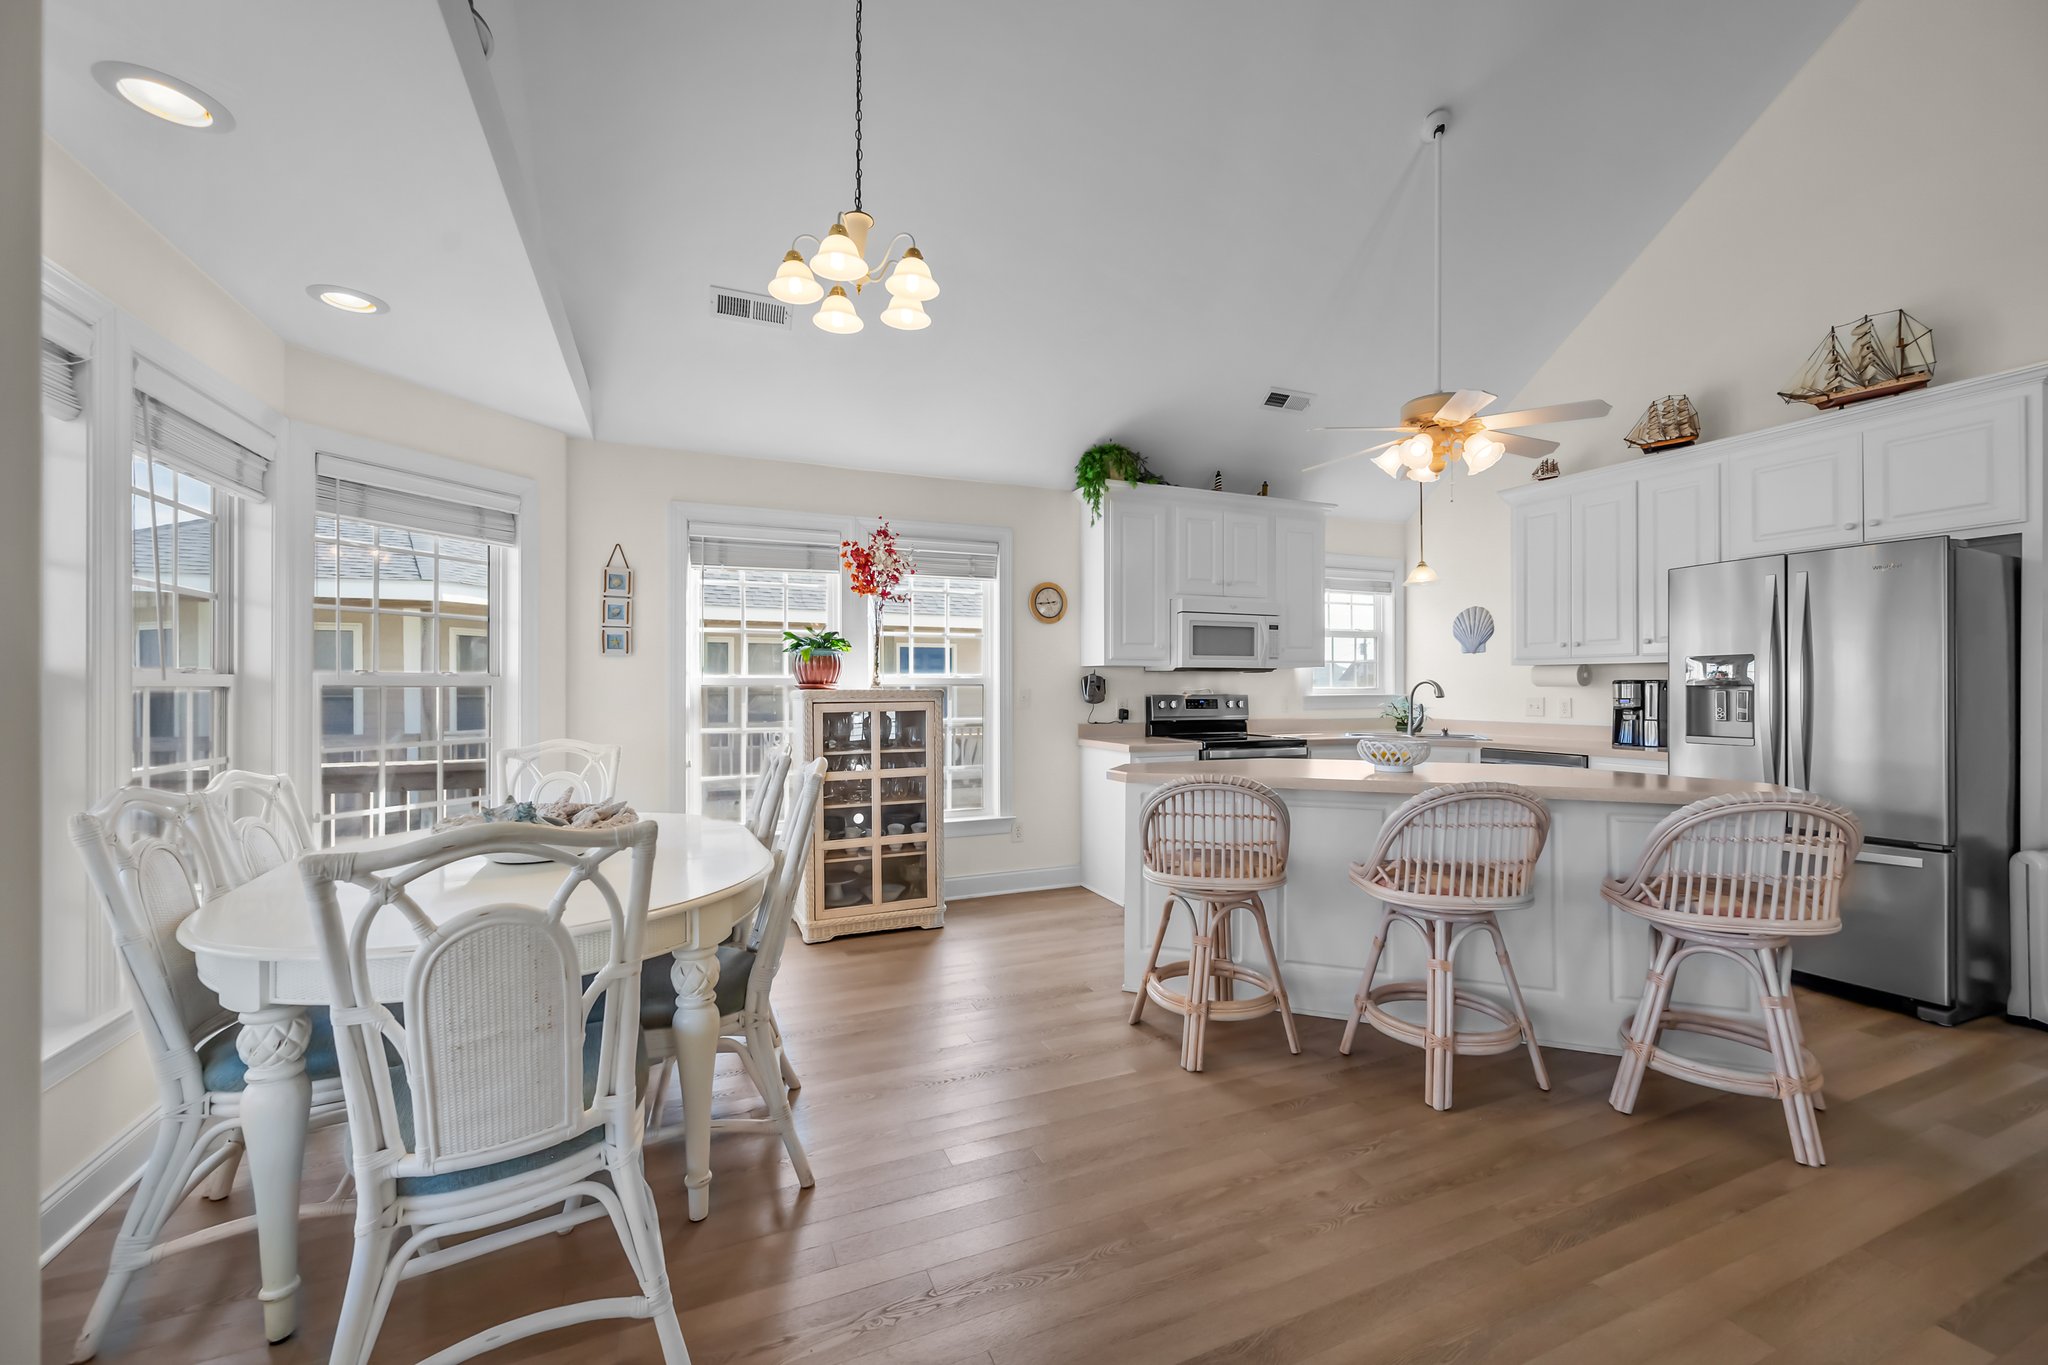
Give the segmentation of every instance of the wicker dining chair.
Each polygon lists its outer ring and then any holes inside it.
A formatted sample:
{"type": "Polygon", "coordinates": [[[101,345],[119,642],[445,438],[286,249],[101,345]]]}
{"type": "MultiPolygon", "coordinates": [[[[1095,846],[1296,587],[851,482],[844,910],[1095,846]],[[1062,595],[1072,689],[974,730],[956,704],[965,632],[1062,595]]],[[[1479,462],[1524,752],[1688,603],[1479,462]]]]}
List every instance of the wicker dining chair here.
{"type": "Polygon", "coordinates": [[[1425,1050],[1425,1102],[1439,1111],[1451,1108],[1455,1055],[1492,1055],[1526,1046],[1539,1088],[1549,1090],[1547,1071],[1496,914],[1526,907],[1533,901],[1535,868],[1547,840],[1551,815],[1542,801],[1524,789],[1505,783],[1477,782],[1436,786],[1408,800],[1388,816],[1370,860],[1352,866],[1351,881],[1381,902],[1383,908],[1339,1052],[1349,1055],[1361,1019],[1387,1036],[1425,1050]],[[1492,938],[1508,996],[1508,1005],[1457,987],[1454,964],[1457,947],[1474,931],[1492,938]],[[1373,983],[1391,928],[1398,922],[1412,927],[1425,943],[1427,966],[1424,980],[1373,983]],[[1458,1010],[1473,1011],[1498,1021],[1499,1029],[1458,1030],[1458,1010]],[[1423,1001],[1423,1020],[1419,1025],[1387,1009],[1389,1001],[1423,1001]]]}
{"type": "Polygon", "coordinates": [[[772,844],[791,766],[791,754],[788,744],[777,742],[770,745],[745,817],[745,824],[754,837],[765,845],[772,844]]]}
{"type": "Polygon", "coordinates": [[[502,799],[510,801],[544,802],[561,800],[600,804],[615,797],[622,750],[619,745],[591,743],[564,738],[505,748],[499,754],[502,799]]]}
{"type": "Polygon", "coordinates": [[[201,797],[225,872],[237,885],[299,856],[315,847],[312,831],[290,776],[229,769],[214,777],[201,797]]]}
{"type": "Polygon", "coordinates": [[[1794,1157],[1802,1165],[1825,1165],[1815,1110],[1821,1107],[1822,1070],[1805,1044],[1791,988],[1792,944],[1800,938],[1833,934],[1841,928],[1841,887],[1863,839],[1854,813],[1809,793],[1721,795],[1674,811],[1653,830],[1635,871],[1602,884],[1603,899],[1650,925],[1652,958],[1636,1014],[1620,1028],[1623,1054],[1609,1099],[1616,1111],[1632,1113],[1647,1070],[1730,1092],[1778,1098],[1783,1106],[1794,1157]],[[1677,969],[1686,958],[1710,953],[1738,962],[1760,992],[1762,1024],[1714,1013],[1670,1007],[1677,969]],[[1768,1072],[1688,1058],[1658,1046],[1665,1031],[1689,1032],[1757,1048],[1772,1059],[1768,1072]]]}
{"type": "Polygon", "coordinates": [[[1281,1015],[1290,1052],[1299,1054],[1300,1044],[1261,894],[1285,884],[1291,826],[1286,806],[1272,789],[1246,778],[1221,776],[1170,781],[1146,799],[1140,817],[1144,881],[1166,892],[1152,946],[1127,1022],[1138,1025],[1148,999],[1183,1017],[1181,1066],[1191,1072],[1203,1071],[1208,1021],[1244,1021],[1277,1011],[1281,1015]],[[1233,960],[1231,920],[1238,909],[1250,915],[1269,964],[1265,974],[1233,960]],[[1175,905],[1185,905],[1194,924],[1188,961],[1158,963],[1175,905]],[[1166,983],[1183,976],[1187,985],[1176,991],[1166,983]],[[1239,982],[1252,988],[1253,995],[1237,996],[1239,982]]]}

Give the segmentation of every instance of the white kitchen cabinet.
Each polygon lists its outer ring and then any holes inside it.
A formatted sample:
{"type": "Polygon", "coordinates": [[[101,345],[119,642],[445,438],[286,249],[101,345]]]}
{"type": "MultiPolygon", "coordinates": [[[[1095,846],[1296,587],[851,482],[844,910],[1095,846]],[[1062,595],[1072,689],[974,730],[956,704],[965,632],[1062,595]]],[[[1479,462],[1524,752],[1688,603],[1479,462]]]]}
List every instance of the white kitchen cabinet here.
{"type": "Polygon", "coordinates": [[[1732,559],[1856,544],[1863,540],[1863,455],[1860,428],[1831,421],[1826,431],[1811,433],[1790,432],[1782,439],[1765,440],[1729,453],[1724,468],[1723,558],[1732,559]]]}
{"type": "Polygon", "coordinates": [[[1283,514],[1271,520],[1275,576],[1272,595],[1281,605],[1281,630],[1277,663],[1284,667],[1316,667],[1324,662],[1322,603],[1325,571],[1325,525],[1322,515],[1283,514]],[[1314,604],[1312,610],[1299,609],[1298,603],[1314,604]]]}
{"type": "Polygon", "coordinates": [[[1717,562],[1721,557],[1721,470],[1718,462],[1710,461],[1644,475],[1637,484],[1638,614],[1642,632],[1638,654],[1655,657],[1669,651],[1669,572],[1675,568],[1717,562]]]}
{"type": "Polygon", "coordinates": [[[1568,660],[1572,655],[1571,569],[1572,565],[1571,494],[1559,492],[1516,502],[1512,510],[1511,549],[1513,641],[1512,660],[1517,664],[1568,660]]]}
{"type": "Polygon", "coordinates": [[[2018,523],[2027,520],[2026,395],[2016,392],[1974,401],[1939,404],[1865,428],[1862,438],[1863,501],[1868,540],[1889,539],[2018,523]]]}
{"type": "Polygon", "coordinates": [[[1275,595],[1275,518],[1271,513],[1230,511],[1223,517],[1224,596],[1271,602],[1275,595]]]}
{"type": "Polygon", "coordinates": [[[1637,654],[1636,636],[1639,628],[1637,605],[1638,567],[1636,549],[1637,495],[1632,483],[1618,483],[1571,494],[1570,581],[1572,658],[1626,658],[1637,654]]]}
{"type": "Polygon", "coordinates": [[[1268,513],[1231,510],[1216,506],[1175,506],[1172,513],[1171,596],[1230,598],[1269,601],[1275,597],[1274,517],[1268,513]]]}
{"type": "Polygon", "coordinates": [[[1080,598],[1082,633],[1081,663],[1088,666],[1170,666],[1172,653],[1168,600],[1169,538],[1172,532],[1172,507],[1163,501],[1138,495],[1137,490],[1110,488],[1103,493],[1101,517],[1084,532],[1080,598]]]}

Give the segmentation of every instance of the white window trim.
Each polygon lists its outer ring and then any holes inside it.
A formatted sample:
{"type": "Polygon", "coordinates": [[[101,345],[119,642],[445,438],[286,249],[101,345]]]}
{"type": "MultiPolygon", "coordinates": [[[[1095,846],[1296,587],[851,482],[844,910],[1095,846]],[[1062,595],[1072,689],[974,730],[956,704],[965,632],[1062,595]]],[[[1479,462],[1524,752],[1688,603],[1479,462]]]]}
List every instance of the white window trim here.
{"type": "MultiPolygon", "coordinates": [[[[670,504],[670,715],[679,722],[671,726],[671,799],[674,810],[686,809],[697,701],[692,685],[696,663],[690,656],[689,542],[692,523],[743,524],[828,533],[840,541],[864,532],[872,519],[683,501],[670,504]]],[[[947,817],[944,830],[949,838],[1007,835],[1016,823],[1012,798],[1014,686],[1011,648],[1016,610],[1013,577],[1013,535],[1008,528],[988,525],[891,519],[891,526],[903,540],[993,540],[998,546],[996,621],[990,638],[995,650],[990,687],[996,693],[997,713],[994,724],[996,761],[984,775],[984,789],[993,795],[994,809],[985,815],[947,817]]],[[[870,652],[871,612],[842,582],[840,610],[841,629],[853,646],[847,665],[863,669],[870,652]]]]}
{"type": "MultiPolygon", "coordinates": [[[[319,689],[313,685],[314,576],[311,546],[317,493],[316,458],[321,451],[360,463],[517,499],[516,561],[499,614],[504,634],[496,689],[502,694],[492,729],[496,748],[537,742],[539,735],[540,632],[542,535],[538,483],[531,478],[448,457],[402,447],[295,421],[288,430],[287,458],[272,466],[272,501],[281,525],[302,527],[301,535],[278,537],[272,564],[276,582],[268,596],[273,603],[274,665],[287,682],[277,714],[277,750],[302,794],[320,791],[319,689]]],[[[453,685],[438,673],[430,680],[436,685],[453,685]]],[[[406,675],[391,674],[383,681],[399,683],[406,675]]]]}
{"type": "MultiPolygon", "coordinates": [[[[1304,705],[1312,709],[1357,709],[1362,706],[1405,697],[1405,586],[1401,580],[1405,569],[1399,560],[1381,557],[1329,554],[1325,556],[1326,575],[1366,572],[1386,572],[1394,584],[1390,597],[1390,619],[1385,636],[1387,650],[1385,675],[1391,682],[1391,688],[1371,689],[1315,689],[1310,682],[1314,669],[1297,670],[1304,705]]],[[[1324,638],[1323,628],[1318,624],[1319,648],[1324,638]]]]}

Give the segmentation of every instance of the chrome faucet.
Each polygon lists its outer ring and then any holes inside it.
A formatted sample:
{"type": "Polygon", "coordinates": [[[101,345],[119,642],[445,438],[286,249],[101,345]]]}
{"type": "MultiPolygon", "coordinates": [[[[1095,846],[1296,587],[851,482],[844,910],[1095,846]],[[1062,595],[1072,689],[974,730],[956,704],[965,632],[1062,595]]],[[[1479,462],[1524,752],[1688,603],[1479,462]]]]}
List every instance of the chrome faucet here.
{"type": "Polygon", "coordinates": [[[1408,694],[1409,712],[1408,735],[1422,737],[1427,713],[1425,708],[1416,701],[1416,694],[1424,686],[1431,687],[1437,699],[1443,699],[1445,694],[1440,685],[1434,680],[1425,679],[1414,686],[1408,694]]]}

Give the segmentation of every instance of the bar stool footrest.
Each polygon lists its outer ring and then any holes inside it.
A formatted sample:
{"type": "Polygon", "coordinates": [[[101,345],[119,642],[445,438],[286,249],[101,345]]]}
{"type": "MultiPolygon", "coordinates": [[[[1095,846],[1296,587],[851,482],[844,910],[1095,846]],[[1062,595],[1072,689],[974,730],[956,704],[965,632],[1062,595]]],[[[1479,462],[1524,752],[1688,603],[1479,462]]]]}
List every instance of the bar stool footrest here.
{"type": "MultiPolygon", "coordinates": [[[[1655,1046],[1648,1049],[1648,1069],[1682,1080],[1729,1092],[1768,1098],[1782,1098],[1778,1077],[1771,1071],[1732,1066],[1686,1057],[1655,1046]]],[[[1764,1026],[1698,1011],[1676,1009],[1663,1012],[1658,1029],[1718,1038],[1769,1054],[1772,1046],[1764,1026]]],[[[1803,1076],[1797,1084],[1807,1092],[1819,1096],[1823,1082],[1821,1068],[1813,1052],[1802,1046],[1800,1050],[1803,1076]]],[[[1631,1034],[1632,1017],[1623,1021],[1618,1031],[1624,1052],[1639,1049],[1631,1034]]]]}
{"type": "MultiPolygon", "coordinates": [[[[1461,989],[1453,989],[1455,1008],[1471,1010],[1502,1022],[1503,1028],[1487,1030],[1458,1030],[1452,1035],[1453,1051],[1460,1055],[1494,1055],[1515,1050],[1525,1045],[1522,1027],[1508,1006],[1461,989]]],[[[1373,987],[1366,997],[1364,1015],[1379,1032],[1420,1049],[1427,1047],[1427,1030],[1421,1025],[1407,1020],[1383,1008],[1386,1001],[1426,1001],[1427,984],[1420,981],[1396,981],[1373,987]]]]}
{"type": "MultiPolygon", "coordinates": [[[[1237,1021],[1260,1017],[1278,1010],[1278,997],[1264,973],[1232,963],[1211,962],[1211,976],[1250,983],[1263,988],[1258,995],[1242,998],[1215,998],[1207,1002],[1207,1013],[1211,1019],[1237,1021]]],[[[1189,963],[1183,961],[1161,965],[1145,977],[1143,989],[1148,999],[1166,1009],[1184,1017],[1191,1013],[1192,1006],[1185,990],[1174,990],[1165,983],[1171,980],[1188,977],[1189,963]]]]}

